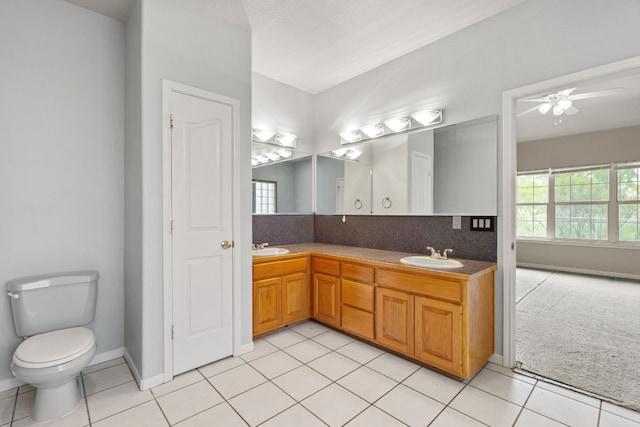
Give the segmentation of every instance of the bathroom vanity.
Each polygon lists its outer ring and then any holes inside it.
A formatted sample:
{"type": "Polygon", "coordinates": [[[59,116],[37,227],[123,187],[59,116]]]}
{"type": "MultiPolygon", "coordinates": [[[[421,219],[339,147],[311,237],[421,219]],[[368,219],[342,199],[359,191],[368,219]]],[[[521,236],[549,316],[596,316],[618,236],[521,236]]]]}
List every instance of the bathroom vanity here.
{"type": "Polygon", "coordinates": [[[416,267],[400,264],[400,259],[410,254],[398,252],[313,243],[285,246],[290,252],[285,255],[254,258],[253,263],[253,335],[257,337],[291,324],[310,318],[402,356],[460,378],[470,379],[483,365],[494,352],[494,278],[495,264],[463,259],[463,267],[447,270],[416,267]]]}

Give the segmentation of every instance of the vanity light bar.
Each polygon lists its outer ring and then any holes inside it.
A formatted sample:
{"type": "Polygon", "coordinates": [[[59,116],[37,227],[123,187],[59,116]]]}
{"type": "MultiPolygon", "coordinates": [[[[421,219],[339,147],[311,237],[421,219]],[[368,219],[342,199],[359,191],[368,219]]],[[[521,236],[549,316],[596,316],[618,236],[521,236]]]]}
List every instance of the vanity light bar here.
{"type": "Polygon", "coordinates": [[[331,156],[334,157],[349,160],[356,160],[362,155],[362,151],[357,150],[348,148],[343,148],[331,151],[331,156]]]}
{"type": "Polygon", "coordinates": [[[278,150],[275,150],[263,152],[252,156],[252,166],[257,166],[263,164],[269,163],[291,158],[293,154],[292,150],[288,149],[282,149],[278,150]]]}
{"type": "Polygon", "coordinates": [[[254,128],[252,131],[252,141],[262,143],[266,143],[294,149],[296,148],[296,144],[297,136],[292,134],[277,132],[270,130],[263,130],[254,128]]]}
{"type": "Polygon", "coordinates": [[[442,122],[443,118],[442,109],[438,110],[424,110],[416,112],[407,117],[396,117],[385,120],[382,124],[367,125],[359,129],[339,133],[342,145],[350,144],[364,140],[377,138],[391,134],[402,133],[411,130],[434,125],[442,122]]]}

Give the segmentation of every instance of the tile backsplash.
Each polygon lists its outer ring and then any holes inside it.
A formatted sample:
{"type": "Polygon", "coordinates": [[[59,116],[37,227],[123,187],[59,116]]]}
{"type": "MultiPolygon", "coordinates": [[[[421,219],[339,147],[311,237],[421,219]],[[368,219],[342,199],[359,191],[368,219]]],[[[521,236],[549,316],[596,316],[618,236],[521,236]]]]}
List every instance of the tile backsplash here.
{"type": "Polygon", "coordinates": [[[497,231],[471,231],[471,217],[461,217],[461,229],[452,229],[452,216],[346,216],[343,223],[342,216],[330,215],[253,215],[253,229],[254,243],[268,242],[272,245],[280,245],[315,242],[417,253],[427,253],[426,247],[431,246],[441,251],[446,248],[453,249],[452,257],[492,262],[497,261],[497,231]]]}

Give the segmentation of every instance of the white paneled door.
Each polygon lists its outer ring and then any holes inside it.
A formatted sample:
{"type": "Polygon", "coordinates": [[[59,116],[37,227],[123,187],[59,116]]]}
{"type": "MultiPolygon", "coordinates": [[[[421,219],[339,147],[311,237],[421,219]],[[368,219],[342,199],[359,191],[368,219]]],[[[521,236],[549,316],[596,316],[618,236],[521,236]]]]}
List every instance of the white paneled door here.
{"type": "Polygon", "coordinates": [[[232,105],[177,92],[171,92],[171,202],[172,234],[173,328],[173,376],[230,355],[233,349],[232,286],[233,241],[232,236],[232,147],[234,110],[232,105]]]}

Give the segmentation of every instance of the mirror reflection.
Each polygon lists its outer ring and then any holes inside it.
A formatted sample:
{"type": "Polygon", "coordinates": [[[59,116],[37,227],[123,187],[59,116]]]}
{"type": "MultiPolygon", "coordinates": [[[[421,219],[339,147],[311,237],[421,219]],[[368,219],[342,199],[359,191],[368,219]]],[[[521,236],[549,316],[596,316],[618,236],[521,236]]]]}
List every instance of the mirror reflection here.
{"type": "Polygon", "coordinates": [[[497,215],[497,116],[492,116],[448,126],[391,136],[348,146],[363,153],[356,160],[336,159],[329,153],[318,155],[317,162],[316,210],[318,214],[429,215],[497,215]]]}
{"type": "Polygon", "coordinates": [[[281,214],[304,213],[308,214],[312,212],[312,156],[308,153],[296,152],[290,159],[282,160],[272,163],[261,164],[253,166],[252,171],[253,213],[266,214],[281,214]]]}

